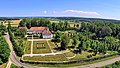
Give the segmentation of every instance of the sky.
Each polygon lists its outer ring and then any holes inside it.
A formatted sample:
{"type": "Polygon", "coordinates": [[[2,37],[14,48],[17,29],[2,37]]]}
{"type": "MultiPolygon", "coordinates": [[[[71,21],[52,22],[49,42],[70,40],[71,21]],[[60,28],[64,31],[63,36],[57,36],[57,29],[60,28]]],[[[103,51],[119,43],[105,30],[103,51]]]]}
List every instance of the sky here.
{"type": "Polygon", "coordinates": [[[97,18],[105,18],[116,19],[120,19],[120,0],[0,0],[0,17],[16,17],[37,16],[46,16],[59,17],[63,16],[62,17],[66,16],[64,17],[80,17],[97,18]]]}

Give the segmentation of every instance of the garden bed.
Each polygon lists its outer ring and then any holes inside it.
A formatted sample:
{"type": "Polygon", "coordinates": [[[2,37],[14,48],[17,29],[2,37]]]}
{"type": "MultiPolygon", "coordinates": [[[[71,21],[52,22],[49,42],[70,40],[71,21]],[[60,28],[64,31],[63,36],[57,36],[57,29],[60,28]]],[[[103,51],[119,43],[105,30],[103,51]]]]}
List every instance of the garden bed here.
{"type": "Polygon", "coordinates": [[[33,44],[33,54],[37,54],[46,53],[51,53],[51,51],[46,41],[34,41],[33,44]]]}
{"type": "Polygon", "coordinates": [[[31,61],[67,61],[67,58],[62,54],[57,54],[59,55],[54,55],[44,56],[40,56],[28,57],[29,56],[23,57],[24,60],[31,61]]]}

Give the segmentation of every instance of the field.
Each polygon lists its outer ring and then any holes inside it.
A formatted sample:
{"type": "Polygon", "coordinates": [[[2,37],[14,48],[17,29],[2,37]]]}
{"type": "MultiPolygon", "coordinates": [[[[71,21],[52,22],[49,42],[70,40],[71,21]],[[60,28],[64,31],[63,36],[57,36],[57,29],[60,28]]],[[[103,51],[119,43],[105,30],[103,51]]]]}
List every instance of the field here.
{"type": "Polygon", "coordinates": [[[0,68],[6,68],[7,64],[8,63],[5,63],[1,65],[0,64],[0,68]]]}
{"type": "MultiPolygon", "coordinates": [[[[68,21],[68,23],[69,23],[71,28],[79,28],[81,26],[81,22],[74,22],[68,21]],[[73,26],[76,25],[77,25],[78,23],[79,27],[73,26]]],[[[54,23],[59,23],[59,20],[52,20],[49,22],[54,23]]],[[[60,21],[63,22],[65,21],[60,21]]]]}
{"type": "Polygon", "coordinates": [[[6,24],[7,26],[8,22],[9,21],[11,25],[11,27],[18,27],[19,24],[21,20],[12,20],[7,20],[6,24]]]}
{"type": "Polygon", "coordinates": [[[59,54],[57,55],[45,56],[38,56],[30,57],[26,57],[22,58],[25,60],[34,61],[67,61],[67,59],[63,54],[59,54]]]}
{"type": "Polygon", "coordinates": [[[47,43],[47,41],[34,41],[33,44],[33,54],[37,54],[46,53],[51,53],[51,51],[47,43]]]}

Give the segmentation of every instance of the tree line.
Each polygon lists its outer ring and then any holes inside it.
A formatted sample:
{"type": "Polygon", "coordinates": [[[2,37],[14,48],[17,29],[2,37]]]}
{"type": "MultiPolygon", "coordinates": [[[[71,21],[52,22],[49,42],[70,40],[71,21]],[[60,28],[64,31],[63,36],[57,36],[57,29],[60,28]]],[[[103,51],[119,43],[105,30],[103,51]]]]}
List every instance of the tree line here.
{"type": "Polygon", "coordinates": [[[0,64],[6,63],[8,60],[10,54],[10,50],[6,41],[4,37],[2,36],[0,36],[0,64]]]}
{"type": "Polygon", "coordinates": [[[66,30],[69,26],[67,21],[59,21],[59,23],[53,23],[55,22],[51,23],[50,20],[43,18],[25,18],[27,19],[23,19],[19,24],[19,26],[26,26],[28,28],[34,27],[35,25],[35,27],[38,26],[42,26],[47,27],[51,30],[55,31],[59,30],[62,31],[66,30]]]}
{"type": "Polygon", "coordinates": [[[21,57],[24,53],[24,48],[22,40],[20,44],[19,44],[15,41],[14,37],[11,31],[11,24],[9,22],[8,26],[8,30],[10,37],[10,39],[13,45],[13,48],[17,56],[21,57]]]}

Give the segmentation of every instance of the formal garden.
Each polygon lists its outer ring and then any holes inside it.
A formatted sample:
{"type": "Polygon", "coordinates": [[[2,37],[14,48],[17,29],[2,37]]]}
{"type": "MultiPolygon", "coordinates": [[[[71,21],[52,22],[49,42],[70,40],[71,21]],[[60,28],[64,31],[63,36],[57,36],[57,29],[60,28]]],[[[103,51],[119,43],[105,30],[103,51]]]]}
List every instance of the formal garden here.
{"type": "Polygon", "coordinates": [[[49,45],[48,46],[47,41],[34,41],[33,44],[33,54],[38,54],[51,53],[51,51],[49,45]]]}
{"type": "MultiPolygon", "coordinates": [[[[58,53],[60,52],[61,54],[50,55],[38,56],[25,56],[22,58],[26,61],[36,61],[34,62],[47,61],[57,61],[76,61],[92,59],[101,57],[114,54],[119,53],[120,49],[120,25],[115,23],[107,22],[95,21],[91,23],[87,22],[80,22],[80,25],[76,24],[74,26],[70,27],[69,23],[65,20],[66,21],[60,21],[57,23],[52,22],[52,24],[48,19],[44,19],[35,18],[31,19],[24,19],[24,21],[22,20],[19,24],[19,26],[26,26],[29,28],[35,26],[44,26],[48,27],[53,34],[53,38],[51,40],[45,41],[34,41],[33,39],[33,54],[41,54],[52,53],[53,50],[53,53],[58,53]],[[35,20],[33,23],[32,20],[35,20]],[[49,42],[49,46],[48,44],[49,42]],[[35,24],[36,23],[38,24],[35,24]]],[[[22,30],[14,28],[9,29],[9,31],[11,38],[11,40],[13,43],[14,48],[17,55],[21,57],[23,55],[27,54],[31,54],[31,47],[32,41],[28,41],[25,35],[27,35],[27,31],[23,29],[22,30]]],[[[111,55],[109,58],[113,58],[111,55]]],[[[38,38],[33,38],[36,39],[38,38]]]]}

